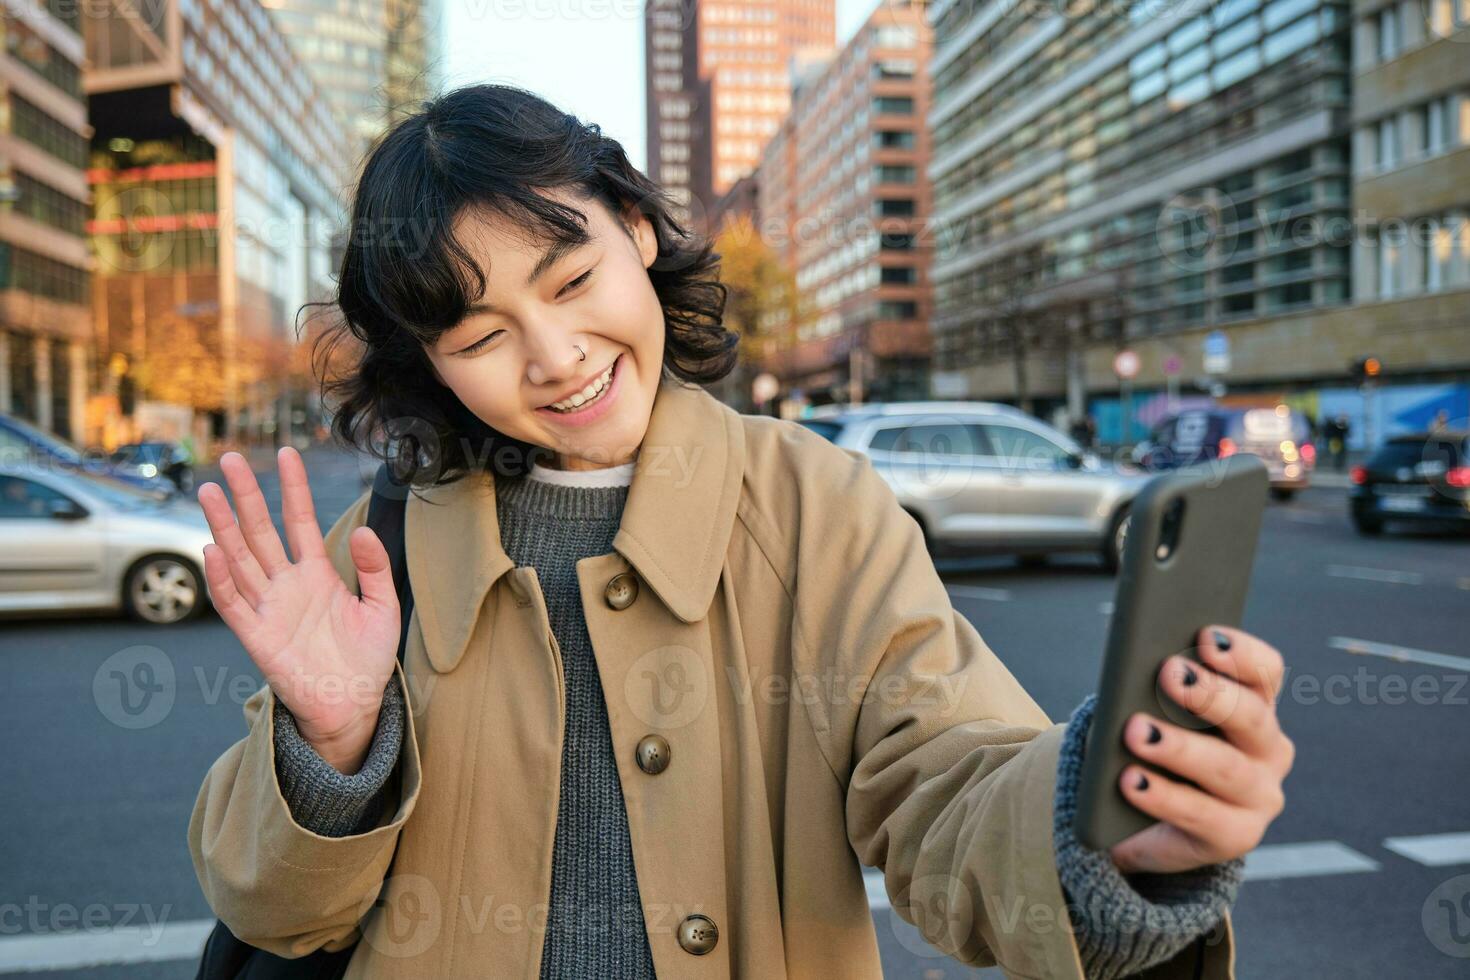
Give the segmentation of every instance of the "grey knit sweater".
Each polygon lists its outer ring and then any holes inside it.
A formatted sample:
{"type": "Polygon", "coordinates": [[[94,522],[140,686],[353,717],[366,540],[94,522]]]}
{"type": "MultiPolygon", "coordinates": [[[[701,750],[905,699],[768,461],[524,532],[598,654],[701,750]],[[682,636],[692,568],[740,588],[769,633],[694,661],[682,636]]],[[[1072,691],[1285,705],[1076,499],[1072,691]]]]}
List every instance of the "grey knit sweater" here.
{"type": "MultiPolygon", "coordinates": [[[[535,567],[564,663],[567,709],[548,922],[541,978],[651,978],[655,975],[639,898],[627,821],[599,674],[582,612],[575,566],[579,559],[610,552],[628,487],[563,486],[533,478],[498,478],[496,496],[503,546],[516,565],[535,567]]],[[[1234,899],[1240,878],[1240,860],[1185,875],[1123,876],[1105,854],[1088,850],[1070,834],[1070,821],[1092,700],[1088,699],[1069,720],[1058,770],[1054,839],[1060,876],[1088,980],[1114,980],[1170,958],[1192,941],[1214,929],[1234,899]]],[[[325,762],[299,734],[288,711],[277,698],[274,703],[276,770],[283,797],[298,824],[324,836],[343,837],[371,829],[381,819],[404,732],[404,706],[399,684],[388,684],[377,730],[361,771],[347,777],[325,762]]]]}

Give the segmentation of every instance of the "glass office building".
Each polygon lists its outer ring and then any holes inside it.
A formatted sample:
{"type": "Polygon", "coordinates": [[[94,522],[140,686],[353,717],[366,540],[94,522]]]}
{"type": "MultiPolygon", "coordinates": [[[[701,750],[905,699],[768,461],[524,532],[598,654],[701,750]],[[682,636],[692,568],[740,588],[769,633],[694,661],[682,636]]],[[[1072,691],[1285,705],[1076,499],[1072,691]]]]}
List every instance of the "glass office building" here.
{"type": "MultiPolygon", "coordinates": [[[[1341,0],[1234,0],[1075,6],[1060,14],[1050,5],[949,0],[929,9],[934,32],[931,178],[934,197],[934,394],[944,397],[1015,397],[1022,383],[1041,404],[1070,394],[1077,408],[1085,389],[1116,382],[1106,368],[1116,348],[1341,305],[1350,301],[1351,237],[1327,233],[1349,220],[1349,11],[1341,0]]],[[[1198,338],[1154,345],[1149,350],[1178,350],[1193,373],[1201,372],[1198,338]]],[[[1145,374],[1160,370],[1146,357],[1145,374]]]]}

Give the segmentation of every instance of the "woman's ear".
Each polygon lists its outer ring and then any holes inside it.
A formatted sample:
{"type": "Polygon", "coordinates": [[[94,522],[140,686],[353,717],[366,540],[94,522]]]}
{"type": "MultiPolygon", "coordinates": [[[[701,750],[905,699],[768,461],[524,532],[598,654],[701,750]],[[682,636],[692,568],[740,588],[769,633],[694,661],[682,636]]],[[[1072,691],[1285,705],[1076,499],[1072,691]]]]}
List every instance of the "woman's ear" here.
{"type": "Polygon", "coordinates": [[[651,220],[635,205],[625,214],[625,220],[638,247],[643,264],[648,269],[658,257],[658,245],[656,233],[651,220]]]}

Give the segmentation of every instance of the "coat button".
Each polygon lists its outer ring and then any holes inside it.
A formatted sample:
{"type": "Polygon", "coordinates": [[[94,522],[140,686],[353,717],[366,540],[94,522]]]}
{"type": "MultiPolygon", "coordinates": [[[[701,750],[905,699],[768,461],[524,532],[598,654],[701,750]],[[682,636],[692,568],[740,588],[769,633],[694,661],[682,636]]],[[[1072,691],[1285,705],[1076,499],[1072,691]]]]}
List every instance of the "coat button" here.
{"type": "Polygon", "coordinates": [[[605,598],[609,606],[616,610],[622,610],[628,608],[636,599],[638,591],[637,579],[629,573],[619,573],[609,580],[605,589],[605,598]]]}
{"type": "Polygon", "coordinates": [[[640,739],[636,748],[636,759],[640,769],[649,774],[658,774],[665,770],[671,760],[671,748],[666,739],[656,734],[649,734],[640,739]]]}
{"type": "Polygon", "coordinates": [[[713,921],[705,916],[696,914],[685,917],[681,922],[678,929],[678,942],[685,951],[695,955],[703,955],[713,950],[718,940],[718,931],[713,921]]]}

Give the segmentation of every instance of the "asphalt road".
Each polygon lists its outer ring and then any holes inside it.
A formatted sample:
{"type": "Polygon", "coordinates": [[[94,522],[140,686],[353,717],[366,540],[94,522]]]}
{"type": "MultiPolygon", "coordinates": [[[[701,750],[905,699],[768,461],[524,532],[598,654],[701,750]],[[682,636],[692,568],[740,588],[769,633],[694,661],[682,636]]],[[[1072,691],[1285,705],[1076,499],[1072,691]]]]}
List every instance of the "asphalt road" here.
{"type": "MultiPolygon", "coordinates": [[[[1279,646],[1290,665],[1280,714],[1299,751],[1284,811],[1252,859],[1235,911],[1241,978],[1463,977],[1470,966],[1470,649],[1470,538],[1429,533],[1361,540],[1346,521],[1343,491],[1319,488],[1268,511],[1244,625],[1279,646]]],[[[243,734],[242,703],[261,681],[224,624],[211,615],[167,630],[94,615],[0,621],[0,793],[0,975],[191,978],[201,926],[209,919],[185,845],[186,824],[203,774],[216,757],[243,734]],[[114,670],[141,657],[174,671],[148,680],[171,694],[131,713],[114,670]],[[89,956],[112,965],[65,968],[89,956]]],[[[1052,717],[1061,720],[1095,685],[1114,581],[1081,557],[1026,570],[1004,559],[941,562],[953,600],[1052,717]]],[[[1000,976],[941,958],[887,908],[881,885],[873,881],[874,913],[888,977],[1000,976]]],[[[315,452],[308,457],[323,523],[329,523],[360,493],[354,463],[345,457],[315,452]]]]}

